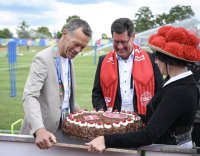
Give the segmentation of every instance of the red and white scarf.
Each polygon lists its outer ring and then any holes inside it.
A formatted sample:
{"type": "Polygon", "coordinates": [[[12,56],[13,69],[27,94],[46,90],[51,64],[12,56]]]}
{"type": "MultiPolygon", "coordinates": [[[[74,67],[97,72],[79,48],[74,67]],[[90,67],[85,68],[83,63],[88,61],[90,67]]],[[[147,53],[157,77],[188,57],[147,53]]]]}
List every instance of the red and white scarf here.
{"type": "MultiPolygon", "coordinates": [[[[137,99],[137,105],[138,113],[141,114],[146,114],[146,106],[154,94],[155,85],[154,84],[154,76],[153,69],[150,58],[149,58],[148,54],[144,51],[138,46],[134,44],[133,43],[134,49],[134,59],[133,63],[132,74],[134,81],[134,86],[136,91],[137,99]]],[[[102,89],[107,108],[107,109],[111,109],[111,111],[114,106],[117,91],[118,81],[118,65],[115,51],[113,49],[111,52],[106,55],[102,63],[100,74],[100,82],[102,89]]]]}

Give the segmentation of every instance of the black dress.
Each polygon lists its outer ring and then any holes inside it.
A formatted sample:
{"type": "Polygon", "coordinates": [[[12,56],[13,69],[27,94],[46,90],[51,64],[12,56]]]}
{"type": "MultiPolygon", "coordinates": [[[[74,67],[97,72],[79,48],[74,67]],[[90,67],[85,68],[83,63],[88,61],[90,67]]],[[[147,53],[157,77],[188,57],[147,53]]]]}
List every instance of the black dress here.
{"type": "MultiPolygon", "coordinates": [[[[193,126],[192,139],[196,146],[200,147],[200,101],[199,99],[199,103],[196,116],[194,122],[193,126]]],[[[193,73],[193,75],[196,81],[197,81],[197,85],[199,88],[200,91],[200,62],[197,63],[199,64],[189,64],[188,67],[193,73]]]]}
{"type": "Polygon", "coordinates": [[[199,93],[194,79],[192,75],[185,77],[170,83],[157,92],[147,106],[146,125],[143,129],[138,131],[121,134],[105,135],[105,143],[106,147],[117,147],[130,148],[137,147],[154,143],[163,144],[177,144],[171,136],[172,133],[176,135],[182,134],[187,132],[191,130],[191,128],[197,108],[199,97],[199,93]]]}

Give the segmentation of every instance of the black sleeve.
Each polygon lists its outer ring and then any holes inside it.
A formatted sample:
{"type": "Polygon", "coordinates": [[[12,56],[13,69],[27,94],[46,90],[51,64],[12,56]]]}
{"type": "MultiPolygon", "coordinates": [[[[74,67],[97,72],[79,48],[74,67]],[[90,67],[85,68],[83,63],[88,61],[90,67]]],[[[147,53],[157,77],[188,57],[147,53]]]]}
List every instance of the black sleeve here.
{"type": "Polygon", "coordinates": [[[104,54],[104,56],[100,56],[99,58],[98,65],[96,71],[94,82],[93,88],[92,91],[92,101],[93,107],[97,110],[102,109],[106,110],[106,106],[105,101],[103,95],[102,89],[100,83],[100,75],[101,67],[103,60],[105,56],[104,54]]]}
{"type": "Polygon", "coordinates": [[[159,69],[156,63],[155,62],[155,58],[153,54],[148,52],[147,52],[150,58],[152,65],[154,73],[155,83],[155,92],[156,92],[160,89],[162,88],[163,82],[164,82],[163,77],[161,74],[159,69]]]}
{"type": "Polygon", "coordinates": [[[187,65],[189,70],[191,70],[193,73],[193,75],[196,81],[199,81],[200,79],[200,65],[193,63],[194,64],[189,64],[187,65]]]}
{"type": "Polygon", "coordinates": [[[122,134],[118,134],[104,135],[106,148],[111,147],[118,147],[129,148],[138,147],[146,145],[149,145],[156,142],[162,135],[164,135],[171,126],[177,119],[183,111],[183,110],[187,111],[190,106],[190,97],[188,100],[188,95],[190,91],[176,90],[168,90],[164,96],[163,97],[158,106],[152,115],[149,121],[145,127],[139,131],[126,133],[122,134]]]}

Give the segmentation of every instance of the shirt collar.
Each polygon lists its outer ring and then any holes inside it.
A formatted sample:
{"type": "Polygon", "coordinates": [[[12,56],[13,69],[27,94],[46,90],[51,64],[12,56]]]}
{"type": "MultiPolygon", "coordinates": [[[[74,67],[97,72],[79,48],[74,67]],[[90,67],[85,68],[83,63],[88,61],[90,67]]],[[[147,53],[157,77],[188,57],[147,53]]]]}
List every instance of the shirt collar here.
{"type": "MultiPolygon", "coordinates": [[[[134,50],[131,54],[130,56],[129,54],[129,57],[126,61],[133,60],[134,56],[134,50]]],[[[117,54],[116,52],[116,57],[119,61],[123,61],[124,60],[125,62],[125,60],[121,58],[121,57],[117,55],[117,54]]]]}
{"type": "Polygon", "coordinates": [[[179,74],[171,78],[165,83],[163,87],[169,84],[182,78],[184,78],[190,75],[192,75],[192,72],[190,71],[186,71],[186,72],[179,74]]]}

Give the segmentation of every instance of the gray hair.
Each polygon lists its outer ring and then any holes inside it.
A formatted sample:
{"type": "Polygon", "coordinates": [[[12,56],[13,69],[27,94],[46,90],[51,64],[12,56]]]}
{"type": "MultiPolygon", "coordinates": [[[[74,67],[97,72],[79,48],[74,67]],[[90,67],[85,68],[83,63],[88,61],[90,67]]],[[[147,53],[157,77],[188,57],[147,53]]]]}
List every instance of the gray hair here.
{"type": "Polygon", "coordinates": [[[64,29],[66,29],[70,35],[71,34],[75,31],[73,30],[75,30],[81,27],[82,28],[82,32],[87,36],[91,38],[92,34],[92,31],[89,24],[84,20],[77,18],[75,19],[73,19],[68,22],[64,27],[64,29]]]}

